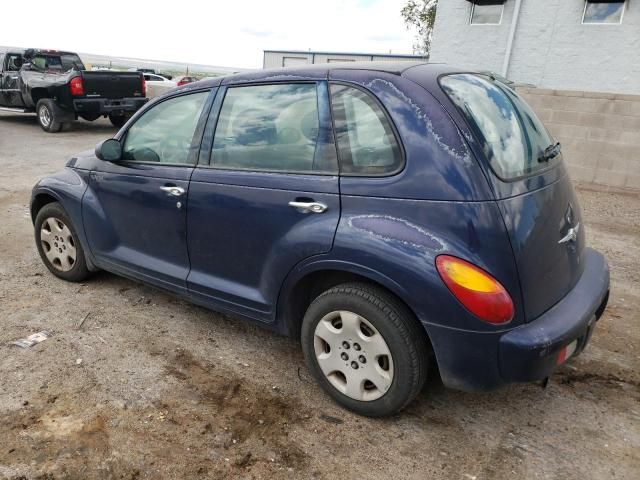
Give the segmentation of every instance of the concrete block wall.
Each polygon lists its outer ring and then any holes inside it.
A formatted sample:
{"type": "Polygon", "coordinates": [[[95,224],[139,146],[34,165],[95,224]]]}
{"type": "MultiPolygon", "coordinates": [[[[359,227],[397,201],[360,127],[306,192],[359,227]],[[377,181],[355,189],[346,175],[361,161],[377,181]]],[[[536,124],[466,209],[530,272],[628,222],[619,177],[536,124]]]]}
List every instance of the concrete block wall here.
{"type": "Polygon", "coordinates": [[[574,181],[619,189],[640,191],[640,95],[633,95],[554,90],[537,88],[518,88],[519,92],[545,124],[555,138],[562,143],[564,157],[574,181]]]}

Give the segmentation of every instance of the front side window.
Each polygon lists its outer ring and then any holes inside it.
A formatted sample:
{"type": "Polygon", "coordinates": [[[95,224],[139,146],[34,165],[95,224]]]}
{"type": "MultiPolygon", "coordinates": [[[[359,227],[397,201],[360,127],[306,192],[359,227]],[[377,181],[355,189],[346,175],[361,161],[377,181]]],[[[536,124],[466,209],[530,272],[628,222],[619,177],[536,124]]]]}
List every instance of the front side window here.
{"type": "Polygon", "coordinates": [[[153,162],[172,164],[189,164],[189,153],[192,145],[194,133],[204,105],[209,92],[200,92],[192,94],[171,98],[160,103],[143,114],[131,127],[126,134],[123,146],[123,159],[132,161],[153,162]]]}
{"type": "Polygon", "coordinates": [[[583,24],[621,24],[625,6],[625,0],[603,2],[587,0],[585,3],[585,8],[583,16],[583,24]]]}
{"type": "Polygon", "coordinates": [[[472,7],[470,21],[471,24],[497,25],[501,23],[504,5],[504,1],[484,1],[482,2],[473,2],[472,7]]]}
{"type": "Polygon", "coordinates": [[[340,155],[341,173],[364,175],[382,175],[389,174],[400,169],[403,161],[401,150],[395,137],[389,121],[381,108],[370,95],[354,87],[333,84],[331,88],[331,96],[337,142],[340,155]]]}
{"type": "Polygon", "coordinates": [[[262,171],[289,172],[327,172],[327,165],[319,152],[323,149],[317,149],[319,129],[319,120],[317,88],[315,84],[280,84],[270,85],[235,87],[228,89],[220,112],[215,132],[211,164],[220,168],[262,171]]]}
{"type": "Polygon", "coordinates": [[[545,153],[553,145],[553,141],[547,130],[527,104],[509,87],[502,83],[483,76],[471,74],[456,74],[443,77],[441,81],[442,88],[465,117],[483,144],[486,156],[497,175],[503,179],[512,179],[535,173],[558,161],[559,157],[546,158],[545,153]]]}

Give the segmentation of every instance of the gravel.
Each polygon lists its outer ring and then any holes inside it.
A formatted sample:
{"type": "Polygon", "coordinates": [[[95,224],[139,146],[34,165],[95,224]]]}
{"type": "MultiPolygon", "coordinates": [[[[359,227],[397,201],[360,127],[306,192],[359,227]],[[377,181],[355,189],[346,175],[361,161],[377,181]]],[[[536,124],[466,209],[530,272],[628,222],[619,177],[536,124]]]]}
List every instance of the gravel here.
{"type": "Polygon", "coordinates": [[[34,245],[28,207],[30,189],[38,178],[61,169],[68,157],[116,133],[107,121],[79,122],[60,134],[46,134],[37,126],[35,117],[0,113],[0,224],[0,479],[172,479],[176,478],[461,479],[638,479],[640,466],[640,197],[579,190],[590,244],[605,253],[611,265],[612,287],[610,306],[599,323],[588,350],[553,375],[546,390],[536,385],[513,385],[491,393],[471,394],[447,390],[434,378],[408,410],[393,418],[374,420],[355,416],[332,403],[307,375],[297,341],[277,335],[240,320],[231,319],[187,303],[161,291],[103,272],[82,284],[65,283],[53,277],[40,262],[34,245]],[[54,332],[52,338],[25,350],[8,343],[43,330],[54,332]]]}

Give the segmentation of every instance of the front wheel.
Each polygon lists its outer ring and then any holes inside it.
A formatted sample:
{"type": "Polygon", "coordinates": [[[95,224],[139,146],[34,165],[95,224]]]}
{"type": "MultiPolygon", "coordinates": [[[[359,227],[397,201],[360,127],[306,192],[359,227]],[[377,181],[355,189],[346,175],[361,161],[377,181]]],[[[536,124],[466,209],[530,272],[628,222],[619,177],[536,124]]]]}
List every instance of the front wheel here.
{"type": "Polygon", "coordinates": [[[422,389],[426,380],[428,365],[428,345],[425,332],[413,315],[401,302],[381,288],[363,283],[350,283],[334,287],[317,297],[309,307],[303,320],[301,340],[306,363],[313,376],[328,394],[341,405],[359,414],[374,417],[391,415],[401,410],[411,402],[422,389]]]}
{"type": "Polygon", "coordinates": [[[71,221],[62,207],[58,202],[46,204],[38,213],[35,222],[35,238],[38,251],[43,262],[50,272],[56,276],[68,281],[79,282],[88,277],[90,273],[87,267],[83,249],[78,238],[76,231],[71,221]]]}
{"type": "Polygon", "coordinates": [[[38,122],[42,129],[47,132],[52,133],[59,132],[62,128],[62,123],[59,118],[58,108],[56,106],[53,100],[49,99],[40,99],[36,106],[36,111],[38,122]]]}

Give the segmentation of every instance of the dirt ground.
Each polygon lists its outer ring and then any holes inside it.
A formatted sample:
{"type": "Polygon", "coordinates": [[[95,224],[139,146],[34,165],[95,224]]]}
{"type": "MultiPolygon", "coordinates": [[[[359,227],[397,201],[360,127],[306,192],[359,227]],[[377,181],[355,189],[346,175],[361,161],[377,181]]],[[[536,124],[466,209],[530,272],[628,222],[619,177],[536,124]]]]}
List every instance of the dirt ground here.
{"type": "Polygon", "coordinates": [[[165,293],[103,272],[83,284],[64,283],[50,275],[37,257],[28,210],[30,190],[38,178],[61,169],[69,156],[115,133],[108,122],[77,122],[72,129],[53,135],[42,132],[33,117],[0,113],[0,475],[0,479],[185,479],[189,478],[446,479],[640,479],[640,197],[579,190],[590,244],[605,253],[611,265],[612,291],[610,304],[586,352],[553,376],[546,390],[536,385],[515,385],[487,394],[469,394],[447,390],[434,379],[405,413],[378,421],[359,417],[339,408],[313,383],[307,374],[297,342],[189,304],[165,293]],[[7,343],[44,329],[55,333],[51,338],[27,350],[7,343]]]}

